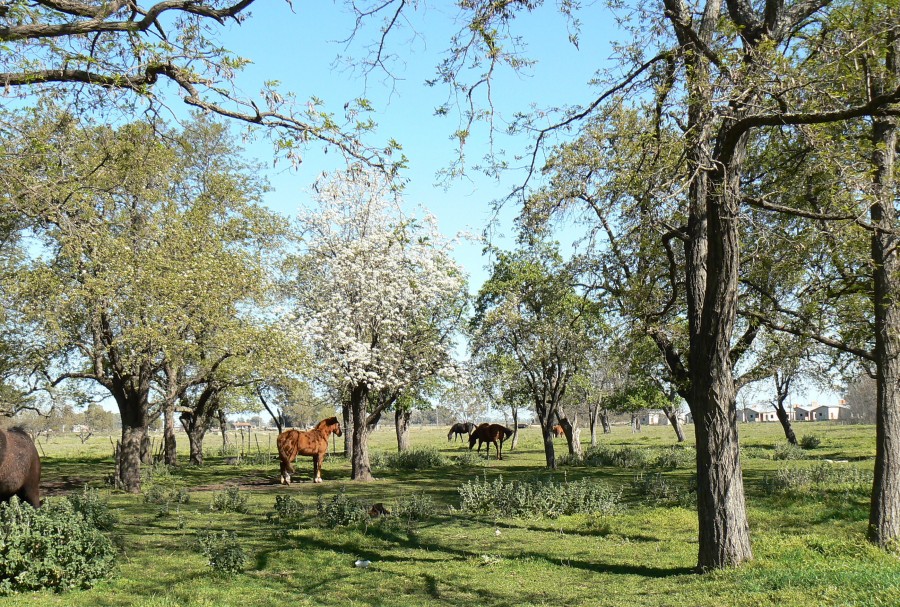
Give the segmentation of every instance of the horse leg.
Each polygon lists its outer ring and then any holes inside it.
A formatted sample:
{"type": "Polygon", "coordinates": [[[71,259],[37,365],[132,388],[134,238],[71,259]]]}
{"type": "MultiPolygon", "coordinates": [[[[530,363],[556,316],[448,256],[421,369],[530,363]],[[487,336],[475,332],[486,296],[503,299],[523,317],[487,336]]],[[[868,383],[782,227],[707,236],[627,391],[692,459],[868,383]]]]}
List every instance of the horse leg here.
{"type": "Polygon", "coordinates": [[[495,446],[497,450],[498,460],[502,460],[502,446],[503,442],[502,439],[499,443],[499,445],[495,442],[495,446]]]}
{"type": "Polygon", "coordinates": [[[322,455],[320,454],[314,454],[313,459],[314,483],[322,483],[321,475],[322,455]]]}
{"type": "Polygon", "coordinates": [[[280,483],[283,485],[289,485],[291,481],[290,476],[287,470],[288,467],[283,459],[280,462],[280,470],[281,478],[280,483]]]}

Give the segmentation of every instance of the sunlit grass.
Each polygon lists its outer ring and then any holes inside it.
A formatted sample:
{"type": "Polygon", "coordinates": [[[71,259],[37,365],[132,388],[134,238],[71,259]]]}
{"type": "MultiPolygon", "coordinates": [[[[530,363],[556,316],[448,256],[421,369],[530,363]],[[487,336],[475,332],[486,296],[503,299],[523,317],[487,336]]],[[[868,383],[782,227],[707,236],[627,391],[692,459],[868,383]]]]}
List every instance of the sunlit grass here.
{"type": "MultiPolygon", "coordinates": [[[[187,467],[186,440],[179,443],[181,464],[164,479],[189,488],[189,503],[164,506],[110,489],[104,481],[114,470],[109,438],[92,438],[87,442],[58,438],[44,444],[44,494],[62,493],[85,483],[97,487],[120,517],[115,533],[122,557],[114,576],[90,590],[57,595],[41,593],[0,598],[0,605],[135,605],[145,607],[315,605],[480,605],[495,606],[568,605],[725,606],[896,605],[900,590],[900,560],[865,543],[868,510],[868,491],[825,486],[806,493],[772,493],[764,480],[782,466],[811,466],[825,459],[850,461],[843,465],[872,470],[874,428],[862,426],[801,425],[796,432],[820,435],[823,443],[806,460],[783,462],[770,459],[776,443],[785,441],[777,424],[741,425],[743,463],[755,560],[738,569],[697,576],[693,571],[697,555],[697,519],[690,507],[653,505],[636,489],[635,474],[654,473],[674,483],[690,483],[692,467],[647,471],[606,467],[564,467],[553,473],[546,470],[538,429],[523,429],[518,449],[504,452],[504,461],[481,459],[468,466],[449,465],[412,472],[376,468],[376,482],[360,484],[349,482],[350,464],[344,457],[328,457],[320,486],[309,482],[309,458],[297,462],[300,482],[288,487],[279,486],[277,461],[237,466],[210,452],[205,467],[187,467]],[[590,480],[621,492],[622,507],[615,513],[514,519],[460,513],[457,486],[473,478],[493,479],[500,474],[507,480],[590,480]],[[435,503],[433,515],[422,522],[389,525],[376,520],[359,527],[326,529],[315,516],[317,498],[329,499],[341,489],[364,504],[382,503],[389,506],[411,494],[426,493],[435,503]],[[234,530],[249,557],[244,574],[222,575],[212,571],[194,546],[198,529],[234,530]],[[294,495],[305,507],[299,524],[281,527],[268,522],[277,495],[294,495]],[[248,501],[247,513],[211,511],[216,494],[235,482],[248,501]],[[372,562],[368,569],[353,566],[358,558],[372,562]]],[[[598,440],[612,445],[663,448],[675,442],[670,428],[646,428],[639,435],[619,426],[598,440]]],[[[412,446],[437,448],[448,460],[469,446],[447,441],[445,428],[414,428],[412,446]]],[[[372,437],[372,451],[396,450],[393,429],[379,429],[372,437]]],[[[250,451],[274,453],[274,435],[261,433],[250,441],[250,451]]],[[[219,435],[208,436],[208,452],[221,445],[219,435]]],[[[565,441],[558,439],[558,455],[566,452],[565,441]]]]}

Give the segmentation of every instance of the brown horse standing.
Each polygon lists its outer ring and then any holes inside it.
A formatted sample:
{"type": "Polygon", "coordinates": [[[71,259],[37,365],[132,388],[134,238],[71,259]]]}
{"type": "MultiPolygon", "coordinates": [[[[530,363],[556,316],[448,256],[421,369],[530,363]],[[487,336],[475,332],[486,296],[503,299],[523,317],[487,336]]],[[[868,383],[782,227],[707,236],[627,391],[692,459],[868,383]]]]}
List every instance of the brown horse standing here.
{"type": "Polygon", "coordinates": [[[292,464],[298,455],[312,456],[313,462],[313,483],[321,483],[321,469],[323,460],[328,448],[328,441],[331,433],[342,436],[340,424],[335,416],[321,421],[310,431],[300,431],[292,429],[282,432],[277,439],[281,473],[281,484],[291,484],[291,475],[295,470],[292,464]]]}
{"type": "Polygon", "coordinates": [[[502,445],[505,439],[510,437],[514,431],[499,424],[490,424],[484,423],[475,428],[470,437],[469,441],[471,450],[477,440],[479,442],[477,451],[479,454],[482,443],[488,443],[486,449],[488,458],[490,451],[490,444],[494,444],[497,454],[497,459],[502,461],[502,445]]]}
{"type": "Polygon", "coordinates": [[[448,434],[448,442],[451,438],[452,434],[455,442],[457,437],[463,440],[461,435],[465,434],[470,435],[475,428],[475,424],[468,422],[461,422],[453,424],[448,434]]]}
{"type": "Polygon", "coordinates": [[[39,487],[41,468],[39,456],[34,444],[30,437],[23,431],[19,429],[12,429],[8,431],[0,429],[0,501],[8,501],[14,495],[29,503],[35,508],[40,507],[40,492],[39,487]]]}
{"type": "Polygon", "coordinates": [[[552,433],[556,438],[564,436],[564,430],[561,425],[554,425],[551,430],[552,433]]]}

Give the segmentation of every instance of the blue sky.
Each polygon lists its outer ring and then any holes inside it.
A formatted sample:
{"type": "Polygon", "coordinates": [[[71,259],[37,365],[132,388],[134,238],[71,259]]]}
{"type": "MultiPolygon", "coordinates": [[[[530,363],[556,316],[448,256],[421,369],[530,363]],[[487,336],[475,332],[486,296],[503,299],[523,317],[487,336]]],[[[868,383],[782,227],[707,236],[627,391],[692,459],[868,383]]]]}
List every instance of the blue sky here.
{"type": "MultiPolygon", "coordinates": [[[[392,33],[388,48],[398,56],[392,64],[397,80],[376,72],[366,79],[351,68],[334,62],[339,55],[361,55],[377,33],[372,27],[362,33],[357,43],[341,44],[351,33],[354,21],[342,3],[294,3],[293,12],[286,2],[268,2],[255,8],[250,19],[239,26],[230,26],[222,45],[253,62],[239,77],[238,84],[248,95],[255,95],[264,80],[280,80],[282,90],[294,92],[301,101],[313,96],[324,99],[326,108],[339,114],[345,101],[364,95],[377,108],[373,116],[379,126],[369,140],[374,143],[398,139],[410,164],[404,176],[409,180],[404,196],[408,207],[424,206],[438,218],[441,231],[448,237],[464,231],[480,234],[492,215],[492,201],[504,196],[522,177],[521,172],[511,172],[495,182],[472,170],[468,176],[439,186],[435,175],[457,157],[456,143],[449,137],[458,125],[457,115],[435,117],[435,108],[447,101],[450,90],[445,86],[426,87],[459,25],[454,7],[421,9],[409,13],[412,23],[392,33]]],[[[587,102],[592,92],[587,83],[611,56],[609,41],[617,35],[613,19],[600,15],[602,4],[585,9],[584,22],[608,24],[583,34],[578,49],[569,42],[566,19],[551,5],[516,19],[516,31],[528,43],[527,55],[538,63],[521,74],[499,73],[493,99],[501,124],[519,110],[587,102]]],[[[273,189],[265,203],[286,215],[295,215],[299,206],[308,202],[307,189],[321,171],[340,168],[338,155],[312,146],[298,172],[288,168],[284,162],[268,172],[273,189]]],[[[486,277],[480,243],[459,244],[456,259],[471,276],[470,287],[474,292],[486,277]]],[[[475,132],[466,148],[470,166],[487,154],[486,131],[475,132]]],[[[248,152],[271,167],[272,150],[265,141],[248,146],[248,152]]],[[[524,138],[500,138],[497,147],[510,151],[522,151],[529,142],[524,138]]],[[[510,207],[502,214],[498,232],[510,235],[515,208],[510,207]]]]}

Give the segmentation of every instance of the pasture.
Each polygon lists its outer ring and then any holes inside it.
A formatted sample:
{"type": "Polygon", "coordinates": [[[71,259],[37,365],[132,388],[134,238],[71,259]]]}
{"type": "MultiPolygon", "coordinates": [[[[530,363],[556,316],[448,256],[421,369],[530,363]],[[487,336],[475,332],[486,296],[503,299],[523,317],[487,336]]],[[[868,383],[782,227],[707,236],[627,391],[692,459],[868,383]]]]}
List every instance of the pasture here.
{"type": "MultiPolygon", "coordinates": [[[[124,495],[104,483],[114,470],[109,438],[93,437],[83,446],[76,437],[41,440],[43,463],[42,493],[47,498],[94,486],[119,519],[113,532],[122,558],[112,577],[87,590],[56,594],[46,592],[0,597],[0,607],[41,605],[165,607],[311,605],[440,605],[493,607],[586,605],[645,606],[886,606],[900,603],[900,559],[865,543],[874,441],[874,427],[800,423],[795,426],[798,436],[814,435],[822,440],[817,448],[791,455],[775,448],[784,441],[778,424],[740,425],[754,560],[740,569],[696,575],[697,523],[690,496],[690,451],[673,450],[674,436],[670,428],[646,427],[639,435],[620,425],[598,440],[617,453],[619,465],[563,466],[552,474],[545,469],[538,428],[523,429],[517,449],[504,445],[504,459],[456,458],[468,447],[446,439],[448,427],[411,429],[413,449],[434,448],[441,454],[444,464],[414,471],[374,466],[375,483],[349,483],[349,460],[329,456],[324,463],[322,485],[310,482],[311,458],[298,457],[294,486],[280,486],[274,433],[254,435],[248,458],[238,463],[215,453],[221,438],[209,434],[205,467],[187,467],[187,442],[179,443],[182,466],[170,471],[158,466],[147,471],[143,495],[124,495]],[[462,512],[458,487],[469,481],[492,482],[501,477],[506,481],[586,482],[608,487],[618,502],[615,512],[547,517],[462,512]],[[389,510],[417,501],[432,504],[419,520],[377,518],[329,529],[317,512],[317,499],[327,503],[340,493],[363,504],[381,503],[389,510]],[[247,558],[243,573],[215,573],[196,547],[198,530],[233,531],[247,558]],[[277,496],[294,496],[303,506],[298,521],[283,525],[273,515],[277,496]],[[243,512],[211,510],[232,484],[247,502],[243,512]],[[188,496],[188,502],[147,500],[154,486],[188,496]],[[371,562],[367,569],[354,566],[359,559],[371,562]]],[[[392,428],[374,432],[370,448],[376,461],[396,450],[392,428]]],[[[565,452],[565,440],[557,438],[558,455],[565,452]]]]}

